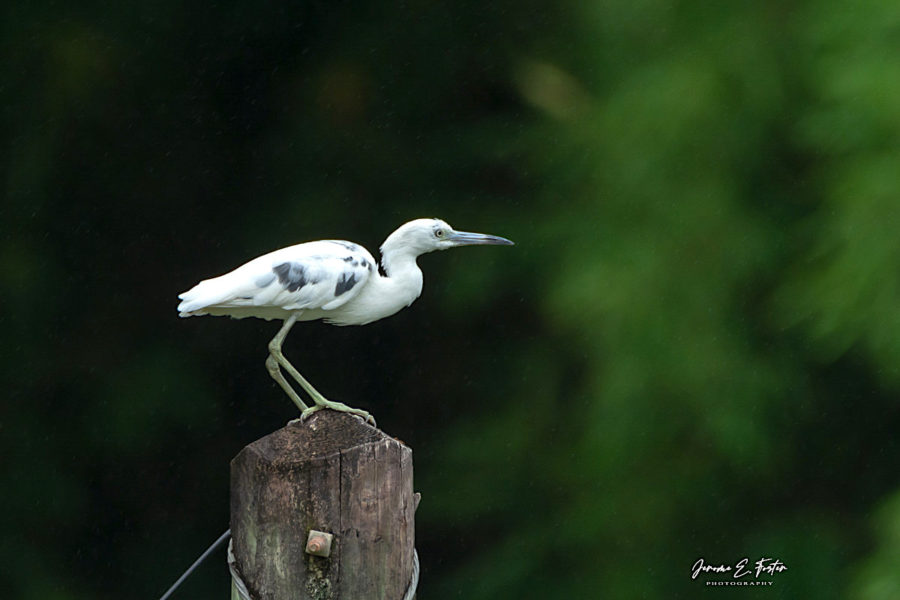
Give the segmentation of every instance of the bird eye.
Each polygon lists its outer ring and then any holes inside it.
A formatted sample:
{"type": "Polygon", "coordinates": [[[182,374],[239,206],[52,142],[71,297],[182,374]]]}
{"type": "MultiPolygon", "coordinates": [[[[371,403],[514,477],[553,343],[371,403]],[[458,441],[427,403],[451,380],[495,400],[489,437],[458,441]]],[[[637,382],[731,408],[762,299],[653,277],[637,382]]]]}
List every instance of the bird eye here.
{"type": "Polygon", "coordinates": [[[436,237],[440,238],[444,237],[444,231],[441,229],[436,229],[435,232],[434,231],[436,237]]]}

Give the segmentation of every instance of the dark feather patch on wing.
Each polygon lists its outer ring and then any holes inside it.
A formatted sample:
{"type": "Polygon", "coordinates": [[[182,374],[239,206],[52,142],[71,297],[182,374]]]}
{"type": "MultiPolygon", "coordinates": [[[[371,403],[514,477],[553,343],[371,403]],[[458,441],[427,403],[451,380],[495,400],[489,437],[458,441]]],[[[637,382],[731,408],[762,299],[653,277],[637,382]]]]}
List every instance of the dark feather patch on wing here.
{"type": "Polygon", "coordinates": [[[348,272],[344,271],[340,276],[335,287],[335,297],[339,296],[353,288],[357,282],[356,274],[353,272],[348,272]]]}
{"type": "Polygon", "coordinates": [[[273,271],[278,278],[280,284],[284,286],[289,292],[295,292],[311,281],[307,276],[307,270],[301,263],[293,262],[285,262],[274,267],[273,271]]]}

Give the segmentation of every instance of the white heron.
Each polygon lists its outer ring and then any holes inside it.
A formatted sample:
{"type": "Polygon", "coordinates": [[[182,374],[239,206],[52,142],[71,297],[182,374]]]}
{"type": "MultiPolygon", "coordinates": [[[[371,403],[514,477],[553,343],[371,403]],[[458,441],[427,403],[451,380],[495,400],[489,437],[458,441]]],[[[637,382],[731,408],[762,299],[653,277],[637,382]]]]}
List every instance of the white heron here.
{"type": "Polygon", "coordinates": [[[428,252],[467,245],[513,245],[511,241],[498,236],[456,231],[441,219],[417,219],[402,225],[387,238],[381,247],[381,264],[384,274],[380,273],[372,255],[360,245],[342,240],[313,241],[280,249],[256,258],[226,274],[203,281],[180,295],[179,317],[208,315],[270,319],[282,319],[284,324],[268,345],[267,369],[273,378],[300,409],[302,421],[318,410],[326,408],[358,415],[375,424],[369,412],[326,399],[291,364],[282,353],[282,343],[295,322],[321,319],[335,325],[363,325],[393,315],[420,296],[423,284],[423,275],[416,262],[417,257],[428,252]],[[284,377],[282,368],[302,387],[315,404],[308,407],[284,377]]]}

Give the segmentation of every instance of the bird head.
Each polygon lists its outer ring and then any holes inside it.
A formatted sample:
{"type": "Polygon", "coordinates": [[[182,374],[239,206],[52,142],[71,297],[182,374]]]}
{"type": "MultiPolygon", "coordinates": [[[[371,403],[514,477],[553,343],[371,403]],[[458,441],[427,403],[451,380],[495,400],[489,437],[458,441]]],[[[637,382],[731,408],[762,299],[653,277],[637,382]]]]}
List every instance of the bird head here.
{"type": "Polygon", "coordinates": [[[457,231],[444,221],[440,219],[416,219],[403,225],[390,235],[382,246],[381,250],[383,254],[399,251],[405,251],[416,256],[429,252],[467,245],[513,245],[512,241],[498,236],[476,233],[457,231]]]}

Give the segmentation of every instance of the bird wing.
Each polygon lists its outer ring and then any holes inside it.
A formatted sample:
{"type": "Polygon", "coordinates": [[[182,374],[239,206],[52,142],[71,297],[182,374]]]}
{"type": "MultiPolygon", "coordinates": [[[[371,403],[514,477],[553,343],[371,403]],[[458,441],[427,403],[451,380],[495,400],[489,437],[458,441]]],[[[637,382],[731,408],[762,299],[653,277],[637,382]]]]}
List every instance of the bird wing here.
{"type": "Polygon", "coordinates": [[[182,301],[178,308],[181,316],[202,315],[214,308],[217,313],[226,312],[220,309],[240,308],[239,316],[251,316],[254,308],[259,309],[259,315],[272,315],[266,309],[274,308],[289,311],[320,309],[326,311],[338,308],[356,296],[361,290],[376,267],[375,260],[367,250],[354,243],[338,240],[328,240],[305,243],[281,249],[254,259],[231,272],[199,283],[195,287],[179,296],[182,301]]]}

